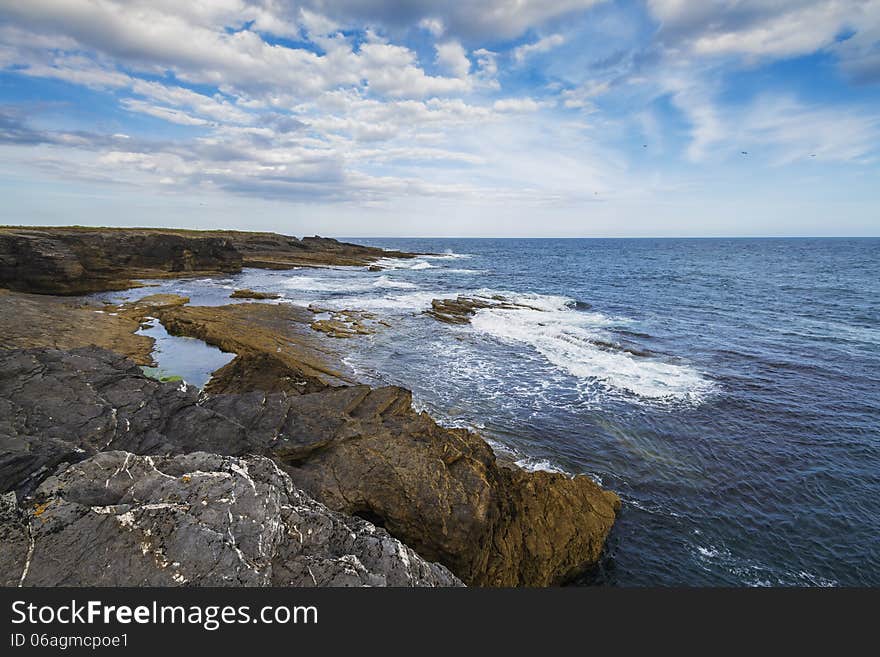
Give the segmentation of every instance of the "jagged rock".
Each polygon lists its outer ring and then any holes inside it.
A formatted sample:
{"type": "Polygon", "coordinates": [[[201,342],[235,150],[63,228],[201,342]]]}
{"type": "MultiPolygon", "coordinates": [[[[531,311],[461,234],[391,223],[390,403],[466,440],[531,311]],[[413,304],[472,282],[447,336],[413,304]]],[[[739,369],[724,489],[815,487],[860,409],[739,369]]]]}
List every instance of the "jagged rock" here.
{"type": "Polygon", "coordinates": [[[280,298],[280,294],[254,291],[248,288],[236,289],[230,294],[230,298],[239,299],[248,299],[261,300],[276,299],[280,298]]]}
{"type": "Polygon", "coordinates": [[[272,233],[257,233],[233,231],[202,231],[138,228],[26,227],[0,226],[0,286],[19,291],[43,294],[76,295],[105,290],[119,290],[136,286],[135,279],[217,274],[240,272],[243,266],[276,269],[287,269],[304,266],[367,265],[381,258],[412,258],[416,255],[345,243],[328,238],[310,237],[301,239],[272,233]]]}
{"type": "Polygon", "coordinates": [[[445,567],[425,561],[409,548],[366,521],[333,512],[294,487],[290,477],[265,457],[232,458],[205,453],[153,458],[112,450],[75,464],[46,479],[21,511],[10,511],[8,496],[0,504],[0,582],[37,586],[453,586],[461,584],[445,567]]]}
{"type": "Polygon", "coordinates": [[[442,322],[452,324],[468,324],[477,310],[488,308],[510,310],[522,309],[541,310],[525,304],[513,302],[500,295],[494,295],[490,297],[470,296],[459,296],[453,299],[434,299],[430,310],[423,311],[428,315],[442,322]]]}
{"type": "Polygon", "coordinates": [[[30,493],[41,479],[63,462],[76,462],[107,449],[122,449],[141,454],[181,453],[202,450],[237,454],[249,451],[250,445],[242,427],[199,405],[197,389],[177,383],[161,383],[149,378],[129,359],[110,351],[91,347],[67,351],[47,349],[0,350],[0,492],[16,490],[20,493],[30,493]]]}
{"type": "Polygon", "coordinates": [[[315,377],[304,375],[288,366],[281,359],[266,353],[255,353],[235,357],[230,363],[215,371],[204,388],[205,392],[211,394],[237,393],[257,390],[265,392],[284,392],[288,394],[303,394],[321,391],[327,388],[327,384],[315,377]]]}
{"type": "Polygon", "coordinates": [[[78,461],[101,450],[122,449],[140,454],[186,453],[200,450],[232,455],[262,454],[274,457],[304,489],[335,510],[373,520],[429,560],[442,562],[467,583],[482,585],[548,585],[562,582],[596,561],[619,506],[618,498],[589,479],[500,467],[486,442],[465,430],[440,428],[427,414],[412,411],[410,392],[394,387],[372,390],[366,386],[352,386],[299,395],[260,392],[217,395],[199,399],[194,389],[148,380],[132,362],[99,348],[74,351],[30,350],[0,352],[0,489],[27,492],[62,461],[78,461]]]}
{"type": "Polygon", "coordinates": [[[204,402],[205,407],[237,419],[252,437],[263,436],[272,453],[305,489],[332,508],[378,522],[425,557],[445,564],[468,584],[499,586],[544,586],[562,583],[597,561],[620,504],[616,495],[602,489],[589,478],[501,467],[486,442],[464,429],[447,429],[436,424],[427,414],[412,411],[410,392],[394,386],[373,390],[366,386],[351,386],[293,398],[260,394],[216,396],[204,402]]]}
{"type": "Polygon", "coordinates": [[[30,535],[22,513],[17,504],[17,498],[14,492],[0,494],[0,587],[12,587],[20,584],[23,567],[27,562],[30,549],[30,535]]]}
{"type": "Polygon", "coordinates": [[[230,240],[196,233],[131,229],[33,228],[5,228],[0,231],[0,285],[19,291],[68,295],[81,294],[110,289],[125,289],[133,286],[132,279],[198,273],[238,272],[242,265],[242,257],[230,240]]]}

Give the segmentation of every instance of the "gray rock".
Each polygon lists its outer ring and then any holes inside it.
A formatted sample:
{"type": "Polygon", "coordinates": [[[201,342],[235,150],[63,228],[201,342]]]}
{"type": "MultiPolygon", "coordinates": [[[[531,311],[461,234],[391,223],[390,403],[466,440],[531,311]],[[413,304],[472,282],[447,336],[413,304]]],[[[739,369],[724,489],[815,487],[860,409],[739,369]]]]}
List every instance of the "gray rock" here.
{"type": "Polygon", "coordinates": [[[97,347],[66,352],[46,349],[0,351],[0,491],[16,490],[21,500],[61,463],[75,463],[102,451],[117,450],[155,456],[203,451],[230,456],[257,454],[271,457],[310,495],[337,512],[357,516],[379,525],[430,561],[443,563],[467,584],[486,586],[546,586],[566,582],[597,560],[620,505],[619,498],[585,478],[502,467],[485,441],[464,429],[447,429],[412,409],[410,392],[394,387],[347,386],[299,395],[256,391],[200,397],[193,388],[146,379],[131,361],[97,347]]]}
{"type": "Polygon", "coordinates": [[[290,477],[266,457],[234,458],[200,452],[172,457],[137,456],[125,451],[109,451],[71,465],[44,480],[24,509],[15,509],[14,496],[4,496],[0,505],[0,583],[36,586],[454,586],[462,584],[442,565],[429,563],[386,532],[368,522],[331,511],[295,487],[290,477]]]}
{"type": "Polygon", "coordinates": [[[0,350],[0,492],[15,490],[21,495],[29,494],[41,479],[63,462],[76,462],[105,450],[124,450],[139,454],[161,454],[203,451],[238,454],[254,451],[241,425],[198,404],[198,390],[178,383],[162,383],[147,378],[131,360],[107,350],[90,347],[66,351],[48,349],[0,350]]]}

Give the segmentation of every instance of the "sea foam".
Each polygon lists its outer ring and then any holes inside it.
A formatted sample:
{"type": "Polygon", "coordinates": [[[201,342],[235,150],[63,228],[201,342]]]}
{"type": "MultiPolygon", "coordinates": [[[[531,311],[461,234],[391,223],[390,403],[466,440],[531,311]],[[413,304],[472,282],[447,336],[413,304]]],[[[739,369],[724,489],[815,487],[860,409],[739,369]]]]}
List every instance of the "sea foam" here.
{"type": "Polygon", "coordinates": [[[608,330],[627,321],[590,311],[575,311],[575,300],[560,296],[481,291],[487,297],[500,295],[511,302],[528,307],[512,309],[489,308],[477,311],[471,322],[474,330],[510,343],[524,344],[533,348],[555,366],[580,379],[595,380],[608,387],[629,392],[646,399],[699,400],[711,389],[711,383],[689,366],[668,362],[659,358],[637,356],[622,350],[609,349],[605,345],[612,342],[608,330]]]}

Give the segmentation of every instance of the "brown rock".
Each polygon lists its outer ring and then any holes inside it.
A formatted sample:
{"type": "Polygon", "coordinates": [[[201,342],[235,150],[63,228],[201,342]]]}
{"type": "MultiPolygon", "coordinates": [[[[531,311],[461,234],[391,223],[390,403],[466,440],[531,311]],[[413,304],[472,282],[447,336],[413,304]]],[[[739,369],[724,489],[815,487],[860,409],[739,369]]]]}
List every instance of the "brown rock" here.
{"type": "Polygon", "coordinates": [[[383,258],[412,258],[416,255],[345,243],[321,237],[296,238],[272,233],[257,233],[234,231],[199,231],[143,228],[26,227],[0,226],[0,286],[19,291],[45,294],[76,295],[105,290],[120,290],[137,286],[134,279],[213,275],[240,272],[243,266],[274,269],[337,265],[364,266],[383,258]]]}
{"type": "Polygon", "coordinates": [[[321,391],[328,386],[316,377],[303,376],[301,371],[291,367],[275,356],[265,353],[253,353],[245,355],[238,356],[225,366],[214,372],[204,391],[210,394],[224,394],[254,391],[273,392],[283,392],[289,394],[303,394],[321,391]]]}
{"type": "Polygon", "coordinates": [[[139,315],[124,312],[112,305],[107,306],[55,296],[16,293],[0,289],[0,349],[9,349],[39,347],[70,349],[89,346],[103,347],[129,356],[142,365],[152,365],[153,338],[135,334],[139,327],[139,315]]]}
{"type": "Polygon", "coordinates": [[[444,323],[455,324],[468,324],[477,310],[488,308],[511,310],[522,309],[541,310],[527,305],[513,302],[502,296],[495,295],[491,297],[462,296],[452,299],[432,299],[432,308],[425,313],[444,323]]]}
{"type": "Polygon", "coordinates": [[[280,294],[260,292],[245,288],[246,289],[236,289],[230,296],[230,298],[239,299],[250,299],[259,300],[276,299],[280,298],[280,294]]]}
{"type": "Polygon", "coordinates": [[[220,307],[199,307],[183,306],[157,310],[155,314],[169,333],[198,338],[227,352],[249,358],[245,361],[230,363],[220,380],[262,381],[268,386],[269,375],[256,378],[256,372],[245,375],[245,369],[254,369],[248,363],[266,365],[271,362],[270,370],[277,373],[280,368],[287,368],[285,375],[296,381],[306,381],[308,390],[320,389],[327,386],[353,382],[339,367],[339,356],[323,344],[309,327],[313,319],[312,313],[303,308],[287,304],[234,304],[220,307]],[[272,360],[253,360],[254,356],[269,356],[272,360]]]}
{"type": "Polygon", "coordinates": [[[596,562],[620,504],[616,495],[602,489],[588,478],[541,472],[535,473],[500,466],[485,441],[463,429],[447,429],[436,424],[427,414],[412,411],[410,392],[395,386],[373,390],[366,386],[352,386],[291,398],[261,396],[261,404],[246,405],[229,395],[207,399],[205,406],[225,417],[234,416],[251,437],[266,431],[284,439],[270,443],[270,451],[306,490],[333,509],[358,516],[382,526],[426,558],[443,563],[468,584],[487,586],[544,586],[562,583],[596,562]]]}

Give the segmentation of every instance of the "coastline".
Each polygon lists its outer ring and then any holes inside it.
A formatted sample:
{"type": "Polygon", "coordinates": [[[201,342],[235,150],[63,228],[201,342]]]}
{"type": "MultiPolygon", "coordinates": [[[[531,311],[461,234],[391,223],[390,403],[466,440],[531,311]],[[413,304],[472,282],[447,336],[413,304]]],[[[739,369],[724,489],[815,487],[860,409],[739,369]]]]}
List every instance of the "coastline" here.
{"type": "MultiPolygon", "coordinates": [[[[297,486],[334,511],[357,517],[383,528],[429,562],[441,562],[467,584],[498,586],[548,586],[566,582],[596,563],[621,502],[587,477],[528,471],[498,460],[485,440],[467,430],[442,428],[426,414],[413,411],[410,391],[394,386],[375,388],[357,384],[341,367],[346,333],[357,334],[360,318],[314,319],[320,310],[256,300],[213,307],[189,306],[186,298],[148,297],[126,304],[99,304],[76,294],[133,287],[135,279],[209,275],[249,267],[273,269],[321,266],[373,267],[380,258],[412,258],[416,254],[386,251],[319,238],[298,239],[264,233],[204,232],[140,229],[58,229],[0,228],[0,284],[14,289],[1,294],[4,356],[27,357],[45,365],[75,351],[101,371],[113,361],[110,352],[131,356],[137,364],[151,365],[152,340],[134,333],[150,318],[158,320],[170,334],[195,338],[236,356],[214,375],[202,394],[190,395],[185,406],[196,413],[208,412],[236,438],[209,442],[187,432],[166,434],[161,441],[113,435],[102,447],[88,436],[76,436],[73,460],[69,443],[48,455],[28,473],[6,471],[2,489],[24,492],[13,515],[29,527],[41,520],[28,495],[49,495],[41,486],[54,467],[125,445],[131,453],[145,456],[187,453],[196,449],[237,457],[259,453],[271,459],[297,486]],[[151,259],[121,258],[122,246],[152,244],[151,259]]],[[[144,387],[149,379],[128,369],[126,385],[144,387]]],[[[17,410],[35,401],[35,391],[16,401],[17,410]]],[[[106,409],[118,427],[118,406],[106,409]]],[[[37,405],[24,409],[27,418],[40,411],[37,405]]],[[[21,391],[13,384],[3,394],[18,395],[21,391]]],[[[173,383],[158,383],[170,390],[180,387],[173,383]]],[[[77,373],[64,370],[76,385],[77,373]]]]}

